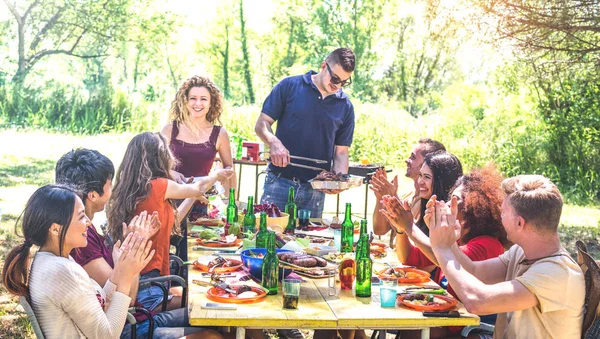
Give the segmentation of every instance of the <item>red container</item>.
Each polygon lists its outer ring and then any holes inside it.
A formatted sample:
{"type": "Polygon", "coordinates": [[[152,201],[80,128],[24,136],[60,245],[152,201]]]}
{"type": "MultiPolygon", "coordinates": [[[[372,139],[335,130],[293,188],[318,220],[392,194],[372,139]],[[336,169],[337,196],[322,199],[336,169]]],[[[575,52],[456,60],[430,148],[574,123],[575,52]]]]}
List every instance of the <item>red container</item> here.
{"type": "Polygon", "coordinates": [[[262,143],[256,142],[243,142],[242,146],[247,149],[247,160],[249,161],[260,162],[259,153],[260,152],[264,151],[264,146],[260,147],[262,143]]]}
{"type": "Polygon", "coordinates": [[[344,259],[340,264],[339,273],[339,277],[341,285],[341,290],[351,290],[355,279],[356,273],[356,266],[354,260],[350,259],[344,259]]]}

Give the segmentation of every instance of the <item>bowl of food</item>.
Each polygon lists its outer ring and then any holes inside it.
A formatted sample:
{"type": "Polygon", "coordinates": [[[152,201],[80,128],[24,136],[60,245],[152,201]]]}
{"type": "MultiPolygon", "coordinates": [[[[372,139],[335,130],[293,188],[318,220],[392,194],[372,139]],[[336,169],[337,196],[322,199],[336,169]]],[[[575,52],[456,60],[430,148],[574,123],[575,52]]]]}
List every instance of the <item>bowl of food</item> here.
{"type": "MultiPolygon", "coordinates": [[[[254,210],[257,230],[259,228],[260,222],[260,214],[265,211],[267,218],[267,226],[275,226],[279,226],[284,230],[289,220],[289,214],[280,211],[278,207],[273,203],[267,203],[263,204],[254,204],[254,210]]],[[[276,227],[273,230],[277,231],[276,227]]],[[[244,209],[244,215],[246,212],[244,209]]]]}
{"type": "MultiPolygon", "coordinates": [[[[244,266],[248,268],[251,275],[260,280],[262,279],[262,270],[263,258],[266,253],[266,249],[262,248],[257,248],[253,249],[248,249],[241,252],[241,258],[244,266]]],[[[283,278],[285,272],[285,276],[289,275],[293,271],[290,269],[283,270],[281,267],[279,270],[279,281],[283,278]]],[[[292,251],[280,249],[276,249],[276,253],[290,252],[292,251]]]]}

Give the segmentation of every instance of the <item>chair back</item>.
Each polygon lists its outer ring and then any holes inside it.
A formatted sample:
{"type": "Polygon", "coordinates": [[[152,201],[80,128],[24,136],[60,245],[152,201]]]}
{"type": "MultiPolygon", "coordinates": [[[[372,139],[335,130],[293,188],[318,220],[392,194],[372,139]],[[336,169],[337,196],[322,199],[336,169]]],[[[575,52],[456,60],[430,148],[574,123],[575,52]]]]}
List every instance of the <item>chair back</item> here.
{"type": "Polygon", "coordinates": [[[584,243],[577,240],[576,245],[578,252],[577,261],[584,273],[585,279],[585,303],[584,318],[582,330],[582,338],[586,339],[593,338],[600,338],[600,318],[598,314],[599,313],[600,295],[600,268],[593,258],[588,254],[587,249],[584,243]]]}
{"type": "Polygon", "coordinates": [[[38,339],[44,339],[44,336],[40,326],[38,322],[34,312],[31,306],[27,300],[25,296],[20,296],[20,303],[28,317],[35,334],[38,339]]]}

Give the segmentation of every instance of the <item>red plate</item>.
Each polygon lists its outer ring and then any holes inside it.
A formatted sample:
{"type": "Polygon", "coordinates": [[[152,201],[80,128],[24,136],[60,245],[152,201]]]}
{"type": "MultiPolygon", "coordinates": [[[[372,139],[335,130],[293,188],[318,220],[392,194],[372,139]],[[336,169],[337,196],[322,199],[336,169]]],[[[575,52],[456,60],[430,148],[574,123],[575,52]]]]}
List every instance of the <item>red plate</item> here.
{"type": "Polygon", "coordinates": [[[207,292],[207,296],[210,300],[218,302],[226,303],[245,304],[260,302],[268,294],[263,290],[253,286],[251,286],[251,290],[257,294],[257,296],[248,298],[240,298],[225,291],[221,289],[214,287],[210,288],[207,292]]]}
{"type": "Polygon", "coordinates": [[[452,297],[448,296],[438,295],[434,295],[435,299],[436,298],[442,299],[447,302],[447,304],[439,305],[440,304],[432,305],[417,305],[405,300],[406,295],[398,295],[398,301],[403,305],[410,308],[421,311],[423,310],[430,311],[439,311],[448,310],[452,308],[458,304],[458,300],[452,297]]]}
{"type": "MultiPolygon", "coordinates": [[[[404,268],[394,267],[396,272],[400,271],[404,271],[406,273],[412,273],[411,276],[412,277],[398,278],[398,283],[424,283],[430,281],[430,273],[418,269],[412,268],[407,268],[409,267],[404,268]]],[[[392,276],[384,273],[388,270],[386,269],[378,271],[377,276],[381,278],[384,277],[390,277],[392,276]]]]}
{"type": "Polygon", "coordinates": [[[232,242],[228,242],[222,241],[217,242],[209,240],[201,239],[196,239],[197,244],[207,247],[234,247],[238,246],[239,247],[241,245],[242,241],[241,239],[236,239],[236,240],[232,242]]]}
{"type": "MultiPolygon", "coordinates": [[[[214,272],[219,273],[224,273],[237,271],[239,269],[244,265],[241,261],[233,259],[228,259],[226,260],[230,263],[230,267],[218,267],[214,269],[214,272]]],[[[208,272],[209,270],[208,266],[202,263],[200,263],[196,260],[193,264],[199,270],[204,272],[208,272]]]]}

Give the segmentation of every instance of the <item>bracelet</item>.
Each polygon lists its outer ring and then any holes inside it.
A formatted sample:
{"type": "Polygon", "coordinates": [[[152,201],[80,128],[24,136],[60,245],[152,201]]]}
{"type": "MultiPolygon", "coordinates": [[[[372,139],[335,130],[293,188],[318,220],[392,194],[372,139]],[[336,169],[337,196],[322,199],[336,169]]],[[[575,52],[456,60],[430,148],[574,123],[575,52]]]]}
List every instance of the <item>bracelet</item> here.
{"type": "Polygon", "coordinates": [[[405,232],[404,231],[398,232],[400,231],[396,231],[397,233],[397,235],[405,234],[405,232]]]}

